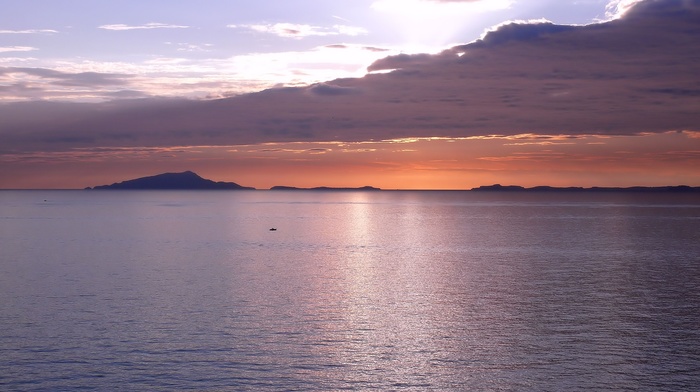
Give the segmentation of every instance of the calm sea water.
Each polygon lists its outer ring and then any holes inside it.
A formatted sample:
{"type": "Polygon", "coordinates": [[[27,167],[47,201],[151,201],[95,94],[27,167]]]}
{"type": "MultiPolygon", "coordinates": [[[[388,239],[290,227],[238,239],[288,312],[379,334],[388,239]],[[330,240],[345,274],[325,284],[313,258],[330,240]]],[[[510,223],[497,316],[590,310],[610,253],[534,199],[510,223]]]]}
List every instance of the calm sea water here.
{"type": "Polygon", "coordinates": [[[466,192],[292,192],[256,191],[227,192],[131,191],[0,191],[0,390],[390,390],[559,391],[598,390],[669,391],[690,390],[700,385],[700,199],[697,195],[553,194],[482,194],[466,192]]]}

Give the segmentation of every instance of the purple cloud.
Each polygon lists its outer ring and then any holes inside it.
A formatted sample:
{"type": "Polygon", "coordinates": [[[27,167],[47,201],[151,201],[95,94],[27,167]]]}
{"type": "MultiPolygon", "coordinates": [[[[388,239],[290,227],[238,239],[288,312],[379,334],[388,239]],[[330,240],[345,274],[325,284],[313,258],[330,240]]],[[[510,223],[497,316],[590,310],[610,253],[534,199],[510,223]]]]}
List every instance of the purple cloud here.
{"type": "Polygon", "coordinates": [[[313,94],[331,96],[340,95],[355,94],[359,92],[356,88],[344,86],[339,86],[326,83],[320,83],[309,87],[307,90],[313,94]]]}
{"type": "MultiPolygon", "coordinates": [[[[547,134],[552,135],[620,135],[700,129],[700,85],[697,69],[700,47],[700,0],[651,0],[638,3],[622,19],[588,26],[559,26],[549,23],[504,25],[474,43],[457,46],[438,54],[403,55],[388,57],[370,66],[369,70],[397,70],[386,74],[371,74],[359,79],[341,79],[304,88],[282,88],[212,101],[145,99],[94,104],[32,103],[0,104],[0,144],[3,151],[52,151],[78,147],[225,145],[302,141],[362,141],[420,137],[465,137],[487,135],[547,134]]],[[[116,83],[128,77],[123,75],[84,75],[61,78],[47,71],[35,71],[40,77],[53,77],[60,83],[116,83]]]]}
{"type": "Polygon", "coordinates": [[[0,34],[54,34],[59,32],[57,30],[49,29],[37,29],[15,30],[10,30],[4,29],[6,30],[0,30],[0,34]]]}
{"type": "Polygon", "coordinates": [[[576,26],[558,25],[548,22],[529,23],[517,22],[513,22],[501,25],[496,29],[487,33],[476,45],[490,45],[488,46],[500,45],[510,41],[520,41],[535,40],[555,34],[576,29],[576,26]]]}
{"type": "Polygon", "coordinates": [[[274,24],[237,25],[231,24],[226,27],[237,29],[244,28],[260,33],[266,33],[276,35],[280,37],[300,39],[312,36],[330,36],[341,35],[354,36],[367,34],[366,30],[362,28],[342,25],[335,25],[331,27],[323,27],[304,24],[284,23],[278,23],[274,24]]]}
{"type": "Polygon", "coordinates": [[[162,23],[153,22],[142,25],[111,24],[98,26],[101,29],[117,31],[138,30],[164,29],[185,29],[190,27],[188,26],[168,24],[162,23]]]}
{"type": "Polygon", "coordinates": [[[84,89],[90,89],[95,96],[102,96],[112,98],[119,97],[113,89],[127,87],[134,75],[125,74],[88,72],[72,73],[43,68],[13,67],[0,67],[0,82],[5,82],[0,87],[0,97],[15,97],[32,98],[38,96],[49,98],[54,97],[64,98],[69,97],[85,97],[84,89]]]}
{"type": "Polygon", "coordinates": [[[63,72],[50,69],[42,68],[6,67],[0,67],[0,77],[15,74],[24,74],[50,80],[52,84],[64,86],[104,86],[123,85],[128,84],[128,79],[133,76],[128,74],[104,73],[91,72],[71,73],[63,72]]]}

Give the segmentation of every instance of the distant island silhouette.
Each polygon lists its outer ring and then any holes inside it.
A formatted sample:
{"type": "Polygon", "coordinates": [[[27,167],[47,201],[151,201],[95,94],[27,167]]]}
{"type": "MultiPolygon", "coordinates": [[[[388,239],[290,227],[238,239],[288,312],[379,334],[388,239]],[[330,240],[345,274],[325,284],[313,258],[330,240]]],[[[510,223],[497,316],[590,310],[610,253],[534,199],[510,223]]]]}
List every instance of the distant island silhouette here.
{"type": "Polygon", "coordinates": [[[656,192],[683,193],[700,192],[700,187],[691,187],[686,185],[672,186],[650,187],[637,186],[631,187],[591,187],[587,188],[581,187],[563,187],[537,186],[528,188],[516,185],[509,185],[505,186],[497,184],[470,189],[471,191],[480,192],[656,192]]]}
{"type": "MultiPolygon", "coordinates": [[[[203,178],[197,174],[191,171],[186,171],[177,173],[165,173],[152,176],[138,178],[116,183],[109,185],[103,185],[92,187],[86,187],[87,190],[254,190],[257,188],[251,187],[245,187],[233,182],[217,182],[203,178]]],[[[370,186],[358,187],[354,188],[350,187],[325,187],[303,188],[287,186],[274,186],[269,190],[301,190],[324,191],[378,191],[381,189],[370,186]]]]}
{"type": "MultiPolygon", "coordinates": [[[[111,184],[84,188],[90,190],[255,190],[256,188],[242,186],[233,182],[217,182],[203,178],[191,171],[176,173],[166,173],[133,179],[111,184]]],[[[681,193],[700,193],[700,187],[693,187],[685,185],[652,187],[637,186],[633,187],[557,187],[545,186],[525,187],[517,185],[507,185],[496,184],[477,187],[464,191],[479,192],[612,192],[644,192],[681,193]]],[[[288,186],[274,186],[268,190],[277,191],[381,191],[382,189],[371,186],[355,187],[331,187],[323,186],[308,188],[288,186]]]]}
{"type": "Polygon", "coordinates": [[[104,190],[251,190],[256,189],[251,187],[245,187],[233,182],[217,182],[203,178],[191,171],[186,171],[179,173],[166,173],[134,179],[108,185],[96,186],[92,188],[89,187],[85,189],[104,190]]]}

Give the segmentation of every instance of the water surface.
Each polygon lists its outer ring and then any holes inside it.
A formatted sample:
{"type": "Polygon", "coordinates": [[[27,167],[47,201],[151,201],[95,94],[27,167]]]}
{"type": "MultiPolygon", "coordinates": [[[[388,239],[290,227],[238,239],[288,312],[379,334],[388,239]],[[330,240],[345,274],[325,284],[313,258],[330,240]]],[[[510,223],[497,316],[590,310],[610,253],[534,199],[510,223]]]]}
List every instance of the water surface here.
{"type": "Polygon", "coordinates": [[[0,390],[126,389],[131,390],[527,390],[539,391],[592,390],[678,391],[700,385],[700,202],[696,195],[622,194],[516,194],[460,192],[152,191],[0,191],[0,390]]]}

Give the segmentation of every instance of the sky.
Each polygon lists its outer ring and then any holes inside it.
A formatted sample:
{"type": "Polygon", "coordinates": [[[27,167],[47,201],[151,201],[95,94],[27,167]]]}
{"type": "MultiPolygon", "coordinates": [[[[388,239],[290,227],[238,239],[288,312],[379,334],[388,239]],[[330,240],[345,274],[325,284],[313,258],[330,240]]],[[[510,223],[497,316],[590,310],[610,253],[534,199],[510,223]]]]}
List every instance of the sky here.
{"type": "Polygon", "coordinates": [[[274,186],[376,186],[385,189],[466,189],[496,183],[529,186],[627,186],[700,185],[700,0],[259,0],[255,1],[193,0],[0,0],[0,177],[0,189],[66,189],[100,185],[166,172],[192,170],[206,178],[265,189],[274,186]]]}

